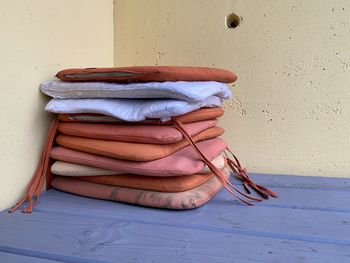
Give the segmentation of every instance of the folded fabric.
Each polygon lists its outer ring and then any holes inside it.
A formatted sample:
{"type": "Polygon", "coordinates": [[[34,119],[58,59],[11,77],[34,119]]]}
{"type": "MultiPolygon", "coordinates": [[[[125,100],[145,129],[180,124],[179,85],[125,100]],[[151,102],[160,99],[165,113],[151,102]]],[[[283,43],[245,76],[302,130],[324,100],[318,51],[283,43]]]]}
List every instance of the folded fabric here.
{"type": "Polygon", "coordinates": [[[157,177],[147,176],[128,174],[112,175],[98,176],[85,176],[75,177],[73,178],[88,182],[106,185],[125,187],[137,189],[148,190],[163,192],[181,192],[189,190],[194,188],[206,182],[211,179],[214,175],[210,173],[204,174],[197,174],[181,176],[167,177],[157,177]]]}
{"type": "MultiPolygon", "coordinates": [[[[165,157],[189,145],[188,140],[184,139],[175,143],[169,144],[160,144],[138,143],[125,142],[95,139],[71,136],[61,134],[56,137],[56,143],[61,146],[72,149],[103,156],[125,160],[138,161],[151,161],[165,157]]],[[[195,142],[202,141],[218,137],[224,133],[223,129],[219,127],[212,127],[193,136],[193,141],[195,142]]]]}
{"type": "Polygon", "coordinates": [[[238,77],[232,72],[223,69],[202,67],[166,66],[134,66],[132,67],[92,68],[79,68],[67,69],[57,72],[56,77],[67,82],[103,81],[110,82],[133,82],[174,81],[215,81],[229,83],[234,82],[238,77]]]}
{"type": "MultiPolygon", "coordinates": [[[[90,114],[83,113],[79,114],[59,114],[59,119],[64,122],[78,122],[101,123],[117,123],[122,122],[126,123],[126,122],[118,118],[113,117],[100,114],[90,114]]],[[[183,123],[189,123],[196,122],[213,119],[221,117],[224,113],[223,109],[219,107],[215,107],[211,108],[201,108],[197,110],[181,115],[177,116],[177,119],[183,123]]],[[[148,119],[141,122],[143,123],[159,125],[163,124],[164,125],[168,125],[168,122],[160,122],[157,120],[148,119]]]]}
{"type": "MultiPolygon", "coordinates": [[[[219,191],[222,187],[221,182],[216,177],[212,177],[211,179],[197,187],[187,191],[174,193],[175,192],[162,192],[129,188],[106,185],[87,182],[68,177],[56,176],[52,182],[52,186],[57,189],[62,191],[87,197],[122,202],[144,206],[169,209],[189,209],[198,207],[203,205],[212,199],[219,191]]],[[[223,172],[228,179],[229,177],[229,171],[225,168],[223,172]]]]}
{"type": "MultiPolygon", "coordinates": [[[[58,175],[67,176],[91,176],[110,175],[123,174],[123,172],[110,170],[89,166],[67,162],[61,161],[55,161],[51,167],[51,173],[58,175]]],[[[212,160],[212,164],[219,169],[222,169],[225,165],[225,159],[221,154],[212,160]]],[[[202,170],[198,172],[198,174],[211,173],[210,169],[206,165],[202,170]]]]}
{"type": "MultiPolygon", "coordinates": [[[[152,161],[144,162],[139,162],[116,159],[69,149],[67,148],[56,146],[50,151],[50,157],[56,160],[91,166],[106,169],[118,171],[125,173],[129,173],[142,175],[157,176],[161,177],[186,175],[198,173],[203,169],[205,165],[203,161],[199,159],[191,146],[188,146],[166,157],[152,161]]],[[[196,143],[198,147],[201,151],[210,161],[222,153],[227,147],[226,143],[221,138],[216,138],[196,143]]]]}
{"type": "MultiPolygon", "coordinates": [[[[156,144],[168,144],[177,142],[182,140],[183,138],[182,134],[173,126],[157,125],[131,125],[127,123],[119,124],[110,124],[78,123],[70,123],[60,122],[58,129],[61,133],[68,135],[97,139],[109,140],[127,142],[149,143],[156,144]]],[[[184,124],[187,131],[191,136],[193,136],[209,128],[213,127],[217,124],[217,120],[202,121],[193,123],[184,124]]]]}
{"type": "Polygon", "coordinates": [[[160,119],[163,121],[169,120],[171,117],[185,114],[203,107],[220,107],[223,101],[218,97],[212,96],[201,102],[189,102],[180,100],[164,99],[83,99],[67,99],[63,100],[59,99],[51,99],[46,106],[45,110],[55,113],[96,113],[115,117],[127,121],[133,122],[142,121],[148,119],[160,119]]]}
{"type": "Polygon", "coordinates": [[[231,92],[227,84],[219,82],[213,81],[200,82],[196,81],[190,82],[183,81],[169,82],[161,82],[131,83],[125,84],[102,82],[66,82],[59,80],[47,80],[41,83],[40,89],[43,93],[54,98],[63,99],[67,99],[106,98],[149,99],[152,98],[158,99],[163,98],[182,100],[192,102],[198,102],[206,100],[208,97],[215,96],[224,99],[229,99],[231,96],[231,92]]]}

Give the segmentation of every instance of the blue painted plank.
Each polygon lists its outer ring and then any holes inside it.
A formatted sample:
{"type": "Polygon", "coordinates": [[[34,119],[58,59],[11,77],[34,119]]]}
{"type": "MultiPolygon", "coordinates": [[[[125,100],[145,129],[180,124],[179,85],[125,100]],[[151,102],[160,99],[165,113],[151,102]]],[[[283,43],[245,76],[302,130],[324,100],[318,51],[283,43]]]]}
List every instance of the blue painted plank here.
{"type": "MultiPolygon", "coordinates": [[[[27,215],[19,213],[12,214],[10,219],[0,215],[0,252],[4,245],[14,248],[22,249],[22,253],[46,253],[45,258],[60,259],[65,259],[69,262],[89,263],[96,262],[234,262],[350,262],[350,246],[344,245],[312,242],[259,235],[252,233],[240,233],[239,228],[232,225],[226,228],[200,225],[195,221],[191,224],[181,222],[176,226],[151,223],[153,218],[149,218],[149,223],[130,222],[125,220],[98,218],[46,212],[27,215]]],[[[180,221],[174,217],[167,220],[180,221]]]]}
{"type": "Polygon", "coordinates": [[[269,187],[274,191],[275,191],[279,194],[279,198],[272,198],[267,201],[260,203],[259,206],[263,206],[285,208],[297,209],[312,210],[327,211],[344,212],[350,213],[350,191],[334,190],[329,191],[325,189],[313,189],[293,188],[289,188],[269,187]]]}
{"type": "Polygon", "coordinates": [[[92,217],[99,218],[127,220],[134,222],[174,225],[189,225],[194,228],[197,226],[204,226],[216,227],[226,229],[234,229],[243,233],[250,233],[273,237],[322,242],[329,243],[350,244],[350,218],[349,213],[311,210],[293,209],[274,207],[252,207],[241,204],[233,200],[226,191],[221,191],[221,194],[211,202],[204,206],[195,210],[181,211],[176,211],[146,208],[119,203],[81,197],[60,192],[54,190],[50,190],[41,201],[34,211],[43,213],[48,212],[72,214],[83,217],[92,217]],[[52,194],[55,198],[47,198],[52,194]],[[336,237],[333,233],[337,233],[336,237]]]}
{"type": "Polygon", "coordinates": [[[270,174],[252,173],[248,174],[258,183],[265,186],[283,187],[292,188],[318,189],[337,189],[350,190],[350,178],[344,178],[324,177],[310,176],[288,175],[270,174]]]}
{"type": "Polygon", "coordinates": [[[0,262],[5,263],[55,263],[60,262],[60,261],[44,259],[39,258],[20,255],[8,253],[0,252],[0,262]]]}
{"type": "Polygon", "coordinates": [[[263,203],[256,207],[248,207],[233,201],[226,191],[222,191],[211,203],[199,209],[187,211],[172,211],[139,207],[123,204],[80,197],[52,190],[44,194],[32,215],[0,213],[0,251],[32,257],[39,257],[46,260],[58,260],[62,262],[149,262],[230,262],[234,260],[240,262],[294,262],[350,262],[350,257],[349,186],[350,180],[308,177],[298,177],[267,175],[253,175],[259,183],[269,186],[280,193],[281,197],[263,203]]]}

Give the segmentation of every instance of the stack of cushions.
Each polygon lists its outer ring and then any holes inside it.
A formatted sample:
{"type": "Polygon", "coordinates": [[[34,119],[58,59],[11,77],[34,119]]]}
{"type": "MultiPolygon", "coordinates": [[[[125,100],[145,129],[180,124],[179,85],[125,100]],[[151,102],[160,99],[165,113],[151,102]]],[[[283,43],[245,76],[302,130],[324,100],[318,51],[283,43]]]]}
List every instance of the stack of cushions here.
{"type": "Polygon", "coordinates": [[[24,201],[28,201],[28,207],[23,211],[31,212],[38,199],[46,177],[47,186],[66,192],[89,197],[123,202],[145,206],[172,209],[186,209],[195,208],[208,202],[223,186],[239,199],[248,204],[252,204],[236,194],[237,192],[247,198],[257,201],[262,200],[247,195],[235,188],[229,180],[230,174],[229,167],[242,181],[249,194],[248,184],[264,198],[277,195],[271,191],[251,181],[235,157],[231,160],[224,152],[229,149],[224,141],[218,137],[224,133],[223,129],[217,126],[217,118],[223,115],[222,100],[231,98],[231,92],[226,83],[235,82],[236,76],[231,72],[219,69],[192,67],[130,67],[128,68],[105,68],[69,69],[61,71],[57,74],[58,80],[44,81],[41,85],[41,91],[52,98],[44,109],[50,112],[59,114],[57,119],[52,124],[39,167],[28,188],[27,195],[12,211],[16,210],[24,201]]]}

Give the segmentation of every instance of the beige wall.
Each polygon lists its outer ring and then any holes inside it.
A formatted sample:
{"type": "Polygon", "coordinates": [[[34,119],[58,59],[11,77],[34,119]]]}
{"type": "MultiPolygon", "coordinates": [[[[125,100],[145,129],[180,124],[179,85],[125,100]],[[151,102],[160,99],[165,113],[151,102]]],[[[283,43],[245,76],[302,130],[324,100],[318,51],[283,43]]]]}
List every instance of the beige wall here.
{"type": "Polygon", "coordinates": [[[41,81],[54,76],[55,72],[66,67],[107,66],[113,66],[113,0],[62,0],[58,1],[36,0],[20,0],[6,1],[0,0],[0,30],[1,34],[0,65],[1,76],[0,81],[1,96],[0,101],[1,128],[0,143],[1,166],[0,181],[0,210],[13,205],[23,193],[26,186],[34,172],[48,125],[49,116],[43,109],[47,98],[40,94],[38,86],[41,81]]]}
{"type": "Polygon", "coordinates": [[[350,0],[265,0],[210,1],[206,0],[117,0],[116,5],[115,30],[118,41],[115,42],[115,65],[192,65],[221,67],[235,71],[241,77],[234,86],[235,99],[225,104],[226,114],[220,123],[227,131],[225,136],[230,145],[250,171],[290,174],[333,176],[350,176],[350,143],[349,139],[350,123],[350,0]],[[225,16],[232,11],[243,18],[241,25],[233,31],[224,27],[225,16]]]}

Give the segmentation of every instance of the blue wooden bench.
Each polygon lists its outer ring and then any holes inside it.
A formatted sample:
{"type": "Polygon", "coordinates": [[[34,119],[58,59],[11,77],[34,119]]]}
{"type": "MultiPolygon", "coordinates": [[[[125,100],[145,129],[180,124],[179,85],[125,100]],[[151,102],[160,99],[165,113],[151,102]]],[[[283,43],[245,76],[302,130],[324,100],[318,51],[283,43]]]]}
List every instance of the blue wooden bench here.
{"type": "Polygon", "coordinates": [[[263,202],[254,207],[250,207],[233,200],[224,189],[211,203],[197,209],[185,211],[172,211],[147,208],[80,197],[53,190],[44,193],[33,213],[29,215],[18,212],[11,214],[4,211],[0,214],[0,262],[42,263],[65,262],[79,263],[136,262],[274,262],[350,262],[350,179],[344,179],[292,176],[253,174],[256,181],[279,193],[281,197],[263,202]]]}

